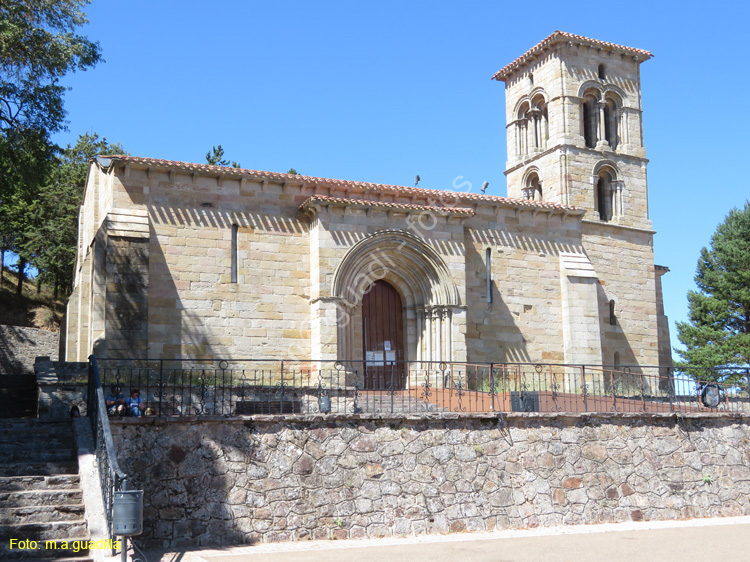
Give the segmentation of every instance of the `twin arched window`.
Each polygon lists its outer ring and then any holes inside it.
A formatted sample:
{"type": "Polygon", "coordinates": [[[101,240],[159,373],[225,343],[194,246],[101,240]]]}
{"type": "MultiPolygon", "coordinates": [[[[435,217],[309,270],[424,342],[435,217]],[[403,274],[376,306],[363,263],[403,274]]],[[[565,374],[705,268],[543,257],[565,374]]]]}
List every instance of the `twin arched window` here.
{"type": "Polygon", "coordinates": [[[529,100],[523,101],[517,111],[515,124],[516,142],[516,154],[520,157],[536,152],[545,150],[549,136],[548,111],[546,100],[541,93],[537,93],[529,100]]]}
{"type": "Polygon", "coordinates": [[[616,150],[620,142],[620,137],[622,114],[622,101],[614,92],[608,92],[603,95],[595,88],[589,88],[582,97],[581,106],[581,132],[585,142],[585,146],[589,148],[596,148],[602,145],[608,146],[611,150],[616,150]]]}

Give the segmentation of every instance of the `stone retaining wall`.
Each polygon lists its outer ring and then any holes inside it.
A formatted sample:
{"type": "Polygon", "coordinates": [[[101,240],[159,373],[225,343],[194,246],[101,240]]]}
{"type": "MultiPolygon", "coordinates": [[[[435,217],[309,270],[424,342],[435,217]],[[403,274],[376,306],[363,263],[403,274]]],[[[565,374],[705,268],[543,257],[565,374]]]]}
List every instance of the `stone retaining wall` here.
{"type": "Polygon", "coordinates": [[[0,374],[34,374],[35,357],[40,356],[58,357],[59,349],[59,333],[40,329],[18,326],[0,325],[0,374]]]}
{"type": "Polygon", "coordinates": [[[38,389],[38,414],[41,419],[60,419],[70,417],[72,407],[77,406],[81,415],[86,415],[87,409],[86,403],[88,372],[88,364],[81,362],[70,362],[50,361],[48,357],[37,357],[34,367],[38,389]]]}
{"type": "Polygon", "coordinates": [[[623,414],[577,415],[507,414],[504,424],[492,415],[444,415],[427,419],[374,417],[258,416],[251,418],[133,419],[111,420],[121,467],[134,477],[134,488],[145,489],[145,531],[141,538],[149,548],[313,539],[338,539],[410,535],[588,523],[651,520],[750,514],[750,417],[739,414],[686,416],[623,414]]]}

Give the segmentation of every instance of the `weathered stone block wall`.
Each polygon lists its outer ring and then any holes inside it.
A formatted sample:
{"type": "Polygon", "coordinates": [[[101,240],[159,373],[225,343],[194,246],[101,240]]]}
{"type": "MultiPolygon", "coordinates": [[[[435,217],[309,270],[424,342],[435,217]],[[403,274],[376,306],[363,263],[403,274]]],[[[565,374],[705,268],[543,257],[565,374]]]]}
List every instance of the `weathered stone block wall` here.
{"type": "MultiPolygon", "coordinates": [[[[107,241],[107,249],[105,269],[106,283],[105,332],[106,338],[103,351],[107,357],[146,357],[148,353],[148,312],[149,270],[149,240],[145,238],[116,237],[110,236],[107,241]]],[[[101,353],[95,348],[95,352],[101,353]]]]}
{"type": "Polygon", "coordinates": [[[614,354],[618,352],[620,365],[639,365],[650,366],[659,365],[659,346],[657,322],[657,295],[651,233],[633,229],[610,227],[597,221],[584,221],[582,226],[585,249],[600,280],[598,291],[601,316],[603,364],[610,365],[615,363],[614,354]],[[616,323],[612,325],[609,320],[609,300],[615,300],[616,323]]]}
{"type": "Polygon", "coordinates": [[[479,209],[476,217],[468,221],[465,235],[466,259],[467,333],[468,360],[472,362],[564,362],[560,272],[559,252],[581,247],[580,221],[560,214],[525,212],[515,212],[509,209],[479,209]],[[486,297],[486,249],[490,249],[492,287],[492,302],[488,303],[486,297]]]}
{"type": "Polygon", "coordinates": [[[169,358],[178,357],[310,357],[310,324],[309,237],[305,219],[297,216],[298,205],[312,193],[312,189],[299,185],[292,187],[274,183],[251,182],[238,178],[209,177],[132,169],[123,180],[115,199],[125,207],[130,200],[147,203],[152,231],[150,243],[149,330],[149,357],[169,358]],[[237,224],[237,282],[232,282],[232,226],[237,224]]]}
{"type": "Polygon", "coordinates": [[[59,333],[35,328],[16,326],[0,325],[0,374],[33,374],[36,356],[45,356],[58,357],[59,333]]]}
{"type": "Polygon", "coordinates": [[[242,419],[133,419],[111,420],[121,467],[134,477],[134,486],[145,490],[145,534],[140,537],[149,546],[199,545],[267,541],[395,536],[570,524],[649,520],[750,514],[750,417],[739,415],[557,415],[508,414],[505,426],[496,417],[447,415],[434,418],[259,417],[242,419]]]}

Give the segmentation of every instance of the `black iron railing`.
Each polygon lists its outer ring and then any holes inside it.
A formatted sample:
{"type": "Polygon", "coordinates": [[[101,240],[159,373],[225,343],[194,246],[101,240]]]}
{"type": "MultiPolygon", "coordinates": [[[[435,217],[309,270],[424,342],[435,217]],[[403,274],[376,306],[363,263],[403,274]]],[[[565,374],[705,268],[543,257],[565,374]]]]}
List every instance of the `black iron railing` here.
{"type": "Polygon", "coordinates": [[[748,369],[698,370],[679,371],[657,367],[631,367],[541,364],[431,362],[252,360],[197,360],[99,359],[102,383],[108,391],[116,385],[127,399],[135,389],[139,390],[142,403],[135,413],[147,416],[226,415],[337,413],[404,413],[537,411],[542,412],[691,412],[750,411],[750,373],[748,369]]]}
{"type": "MultiPolygon", "coordinates": [[[[95,450],[106,518],[107,522],[108,537],[114,546],[113,521],[114,499],[115,492],[127,489],[127,476],[119,467],[111,433],[104,393],[97,361],[92,354],[89,359],[87,406],[87,415],[90,421],[95,442],[95,450]]],[[[111,554],[115,554],[114,547],[111,554]]]]}

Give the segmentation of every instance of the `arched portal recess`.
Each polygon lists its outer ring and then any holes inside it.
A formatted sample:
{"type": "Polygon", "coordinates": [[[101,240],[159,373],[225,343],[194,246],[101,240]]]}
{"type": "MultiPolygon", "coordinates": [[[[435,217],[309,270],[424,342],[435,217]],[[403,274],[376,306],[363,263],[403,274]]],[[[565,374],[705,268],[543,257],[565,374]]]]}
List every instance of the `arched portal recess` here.
{"type": "Polygon", "coordinates": [[[454,314],[460,305],[457,287],[444,260],[431,247],[415,236],[402,231],[383,231],[367,237],[350,248],[335,272],[332,292],[340,308],[337,320],[338,358],[346,360],[364,361],[367,350],[364,343],[363,298],[368,290],[378,281],[385,281],[399,296],[402,309],[404,361],[452,361],[452,344],[459,335],[453,321],[454,314]]]}

